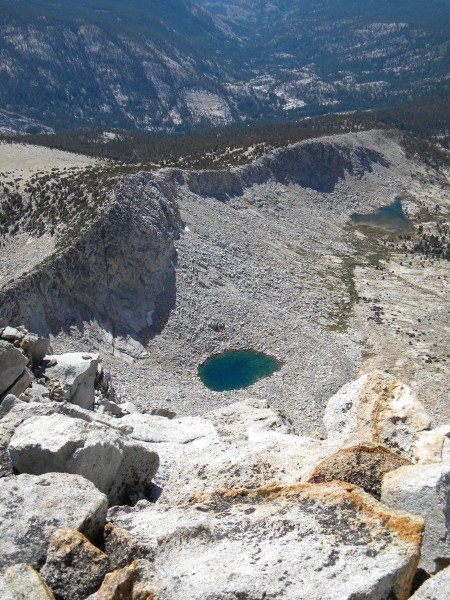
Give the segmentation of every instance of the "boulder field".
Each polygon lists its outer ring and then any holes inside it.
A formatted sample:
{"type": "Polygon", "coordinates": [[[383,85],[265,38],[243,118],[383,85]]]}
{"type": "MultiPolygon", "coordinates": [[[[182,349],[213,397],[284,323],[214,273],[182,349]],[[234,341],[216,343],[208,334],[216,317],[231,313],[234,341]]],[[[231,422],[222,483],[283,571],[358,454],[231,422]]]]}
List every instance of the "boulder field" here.
{"type": "Polygon", "coordinates": [[[346,385],[329,400],[324,416],[325,436],[298,436],[283,416],[261,399],[248,399],[196,417],[178,417],[171,412],[140,413],[132,403],[117,400],[111,380],[99,364],[97,354],[52,354],[49,342],[18,327],[0,329],[0,478],[0,531],[0,597],[4,600],[67,600],[214,599],[218,600],[278,598],[311,600],[361,598],[371,600],[448,598],[450,551],[450,426],[443,425],[431,431],[430,421],[419,398],[409,387],[386,372],[371,372],[346,385]],[[25,371],[28,384],[16,386],[25,371]]]}

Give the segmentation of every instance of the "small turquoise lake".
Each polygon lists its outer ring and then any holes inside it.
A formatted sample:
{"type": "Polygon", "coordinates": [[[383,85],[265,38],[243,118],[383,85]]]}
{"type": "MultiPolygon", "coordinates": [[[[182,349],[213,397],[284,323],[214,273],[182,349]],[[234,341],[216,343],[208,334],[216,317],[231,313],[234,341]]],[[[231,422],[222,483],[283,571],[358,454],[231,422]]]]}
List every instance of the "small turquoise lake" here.
{"type": "Polygon", "coordinates": [[[250,350],[241,350],[237,351],[230,351],[220,354],[212,356],[201,365],[198,370],[198,375],[205,386],[214,391],[221,392],[249,387],[261,378],[269,376],[280,369],[280,363],[275,359],[262,353],[250,350]]]}
{"type": "Polygon", "coordinates": [[[393,203],[378,209],[375,213],[365,214],[355,213],[351,215],[351,220],[359,225],[379,228],[398,233],[408,232],[412,227],[411,222],[405,214],[402,207],[401,198],[397,197],[393,203]]]}

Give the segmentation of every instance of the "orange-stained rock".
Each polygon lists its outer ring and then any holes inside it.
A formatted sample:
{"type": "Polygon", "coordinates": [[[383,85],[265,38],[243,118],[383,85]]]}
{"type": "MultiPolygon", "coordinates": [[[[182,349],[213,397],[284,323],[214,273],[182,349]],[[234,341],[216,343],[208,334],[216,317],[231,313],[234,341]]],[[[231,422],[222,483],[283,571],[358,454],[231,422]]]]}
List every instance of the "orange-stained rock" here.
{"type": "Polygon", "coordinates": [[[97,600],[130,600],[133,588],[133,586],[137,576],[137,566],[135,561],[131,565],[107,574],[97,594],[97,600]]]}
{"type": "Polygon", "coordinates": [[[411,584],[419,559],[424,526],[423,519],[405,512],[390,509],[359,488],[347,483],[335,481],[323,484],[272,485],[257,489],[220,490],[214,493],[199,494],[188,504],[167,505],[159,504],[110,511],[110,517],[114,525],[127,530],[135,539],[143,554],[153,561],[161,578],[162,597],[177,600],[189,598],[213,598],[220,600],[239,597],[308,600],[351,597],[378,600],[390,597],[405,600],[409,597],[411,584]]]}
{"type": "Polygon", "coordinates": [[[41,571],[42,576],[57,596],[63,600],[73,600],[73,598],[83,598],[94,592],[100,585],[109,566],[108,557],[91,543],[84,535],[74,529],[63,528],[58,530],[51,536],[46,562],[41,571]]]}
{"type": "Polygon", "coordinates": [[[96,600],[158,600],[161,590],[159,577],[150,561],[144,560],[137,560],[126,567],[108,574],[96,596],[96,600]]]}
{"type": "Polygon", "coordinates": [[[429,428],[430,420],[415,392],[408,386],[387,373],[375,372],[364,375],[357,380],[343,386],[329,401],[325,410],[324,421],[327,431],[329,445],[334,449],[363,442],[372,442],[384,444],[394,451],[412,459],[412,447],[418,433],[429,428]]]}

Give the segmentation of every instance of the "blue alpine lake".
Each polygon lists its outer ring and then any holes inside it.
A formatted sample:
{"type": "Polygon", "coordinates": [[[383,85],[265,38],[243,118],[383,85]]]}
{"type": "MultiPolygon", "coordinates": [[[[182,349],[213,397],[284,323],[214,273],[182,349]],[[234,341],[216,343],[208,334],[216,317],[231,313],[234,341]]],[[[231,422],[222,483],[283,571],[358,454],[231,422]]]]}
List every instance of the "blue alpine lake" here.
{"type": "Polygon", "coordinates": [[[402,207],[401,198],[397,197],[393,203],[380,208],[374,213],[367,214],[355,213],[351,215],[351,220],[355,223],[365,226],[374,227],[391,231],[397,233],[408,232],[412,226],[411,222],[405,214],[402,207]]]}
{"type": "Polygon", "coordinates": [[[235,350],[212,356],[208,359],[199,367],[198,372],[200,378],[204,385],[210,389],[219,392],[249,387],[263,377],[269,376],[280,369],[280,363],[275,359],[262,353],[250,350],[235,350]]]}

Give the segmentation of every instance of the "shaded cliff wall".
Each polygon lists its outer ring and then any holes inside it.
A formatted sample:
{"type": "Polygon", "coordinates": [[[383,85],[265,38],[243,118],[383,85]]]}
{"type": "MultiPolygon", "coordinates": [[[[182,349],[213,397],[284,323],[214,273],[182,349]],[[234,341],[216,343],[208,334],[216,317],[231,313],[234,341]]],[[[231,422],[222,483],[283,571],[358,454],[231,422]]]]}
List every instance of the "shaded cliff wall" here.
{"type": "Polygon", "coordinates": [[[150,174],[142,173],[138,175],[124,178],[117,187],[107,209],[76,238],[70,246],[52,256],[30,273],[20,278],[9,288],[0,293],[0,313],[5,322],[22,323],[31,330],[43,334],[56,333],[74,326],[82,331],[86,323],[96,322],[105,333],[105,340],[129,336],[134,339],[144,339],[162,327],[175,300],[175,256],[174,240],[179,234],[182,224],[176,204],[164,195],[150,174]]]}

